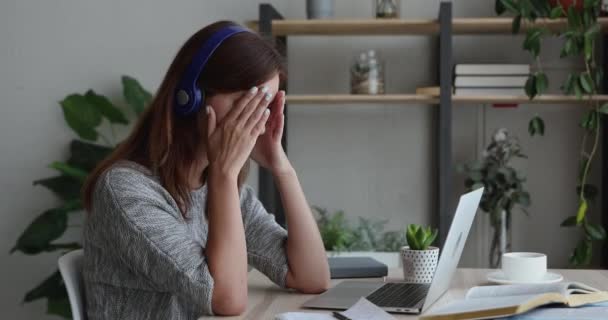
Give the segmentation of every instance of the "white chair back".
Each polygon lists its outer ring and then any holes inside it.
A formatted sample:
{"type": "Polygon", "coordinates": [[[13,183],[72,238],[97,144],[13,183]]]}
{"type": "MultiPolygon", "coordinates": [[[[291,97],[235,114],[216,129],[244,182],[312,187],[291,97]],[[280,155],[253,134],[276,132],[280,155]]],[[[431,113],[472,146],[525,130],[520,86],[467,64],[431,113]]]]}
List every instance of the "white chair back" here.
{"type": "Polygon", "coordinates": [[[82,264],[84,256],[84,251],[80,249],[78,250],[72,251],[62,256],[58,260],[58,266],[67,290],[71,308],[73,320],[86,320],[84,304],[84,286],[82,276],[82,264]]]}

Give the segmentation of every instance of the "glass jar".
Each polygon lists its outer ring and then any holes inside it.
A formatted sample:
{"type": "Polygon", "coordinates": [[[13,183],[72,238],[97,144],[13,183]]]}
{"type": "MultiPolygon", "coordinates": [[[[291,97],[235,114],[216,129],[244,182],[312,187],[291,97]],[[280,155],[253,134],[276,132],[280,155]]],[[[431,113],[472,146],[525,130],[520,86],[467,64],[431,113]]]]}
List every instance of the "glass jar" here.
{"type": "Polygon", "coordinates": [[[351,94],[385,94],[384,62],[379,56],[375,50],[368,50],[368,51],[360,53],[351,66],[351,94]]]}
{"type": "Polygon", "coordinates": [[[375,4],[375,14],[376,18],[399,18],[399,10],[400,12],[399,0],[374,0],[375,4]]]}

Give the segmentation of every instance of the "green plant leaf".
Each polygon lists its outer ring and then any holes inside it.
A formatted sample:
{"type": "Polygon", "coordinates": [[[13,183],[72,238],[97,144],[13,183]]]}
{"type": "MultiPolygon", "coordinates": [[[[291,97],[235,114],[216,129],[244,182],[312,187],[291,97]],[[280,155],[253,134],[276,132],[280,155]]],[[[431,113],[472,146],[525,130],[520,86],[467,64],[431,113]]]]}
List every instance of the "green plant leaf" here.
{"type": "Polygon", "coordinates": [[[436,229],[432,231],[430,230],[430,226],[429,229],[427,233],[427,235],[424,242],[422,246],[422,250],[424,250],[428,249],[428,247],[432,245],[436,238],[438,234],[438,230],[436,229]]]}
{"type": "Polygon", "coordinates": [[[47,314],[56,315],[67,319],[71,319],[72,317],[71,309],[69,300],[68,296],[63,298],[47,298],[47,314]]]}
{"type": "Polygon", "coordinates": [[[506,10],[506,9],[503,3],[502,4],[502,0],[495,0],[495,13],[498,15],[502,15],[506,10]]]}
{"type": "Polygon", "coordinates": [[[92,105],[100,112],[102,116],[112,123],[123,124],[127,124],[129,123],[122,111],[112,104],[105,96],[96,94],[93,90],[88,90],[85,94],[86,101],[92,105]]]}
{"type": "Polygon", "coordinates": [[[82,185],[81,181],[65,175],[61,175],[55,177],[47,178],[34,181],[32,185],[41,185],[51,191],[61,199],[66,200],[78,198],[80,196],[80,192],[82,185]]]}
{"type": "MultiPolygon", "coordinates": [[[[596,198],[599,192],[598,188],[594,185],[590,184],[585,184],[584,197],[584,198],[589,200],[592,201],[596,198]]],[[[576,194],[579,195],[581,194],[581,187],[580,185],[576,187],[576,194]]]]}
{"type": "Polygon", "coordinates": [[[410,249],[415,250],[419,250],[419,249],[421,245],[418,241],[417,235],[420,229],[419,225],[411,224],[407,227],[406,235],[406,239],[410,249]]]}
{"type": "Polygon", "coordinates": [[[549,19],[555,19],[559,18],[563,16],[563,9],[561,5],[557,5],[551,9],[549,17],[551,18],[549,19]]]}
{"type": "Polygon", "coordinates": [[[514,17],[512,21],[512,29],[511,29],[513,34],[518,34],[520,30],[521,26],[521,19],[522,19],[521,15],[518,15],[514,17]]]}
{"type": "Polygon", "coordinates": [[[531,74],[530,74],[525,84],[525,91],[530,100],[534,98],[535,97],[537,93],[536,86],[536,82],[535,75],[531,74]]]}
{"type": "Polygon", "coordinates": [[[523,49],[529,51],[534,57],[538,57],[540,53],[540,40],[541,36],[544,32],[544,29],[538,27],[534,27],[527,30],[523,45],[523,49]]]}
{"type": "Polygon", "coordinates": [[[576,219],[576,224],[580,226],[583,222],[585,218],[586,212],[588,208],[588,206],[587,201],[583,199],[583,200],[580,201],[579,208],[577,212],[576,219]]]}
{"type": "Polygon", "coordinates": [[[578,82],[578,75],[571,73],[567,75],[567,77],[562,88],[563,92],[568,95],[572,95],[574,92],[574,84],[578,82]]]}
{"type": "Polygon", "coordinates": [[[608,115],[608,103],[603,104],[599,109],[599,112],[603,114],[608,115]]]}
{"type": "Polygon", "coordinates": [[[78,140],[73,140],[70,144],[70,156],[66,163],[72,166],[81,168],[87,171],[91,171],[105,158],[114,150],[112,148],[96,144],[94,144],[78,140]]]}
{"type": "Polygon", "coordinates": [[[582,93],[583,95],[582,89],[579,83],[577,82],[578,83],[574,83],[573,88],[574,88],[574,92],[577,99],[580,100],[582,99],[582,93]]]}
{"type": "Polygon", "coordinates": [[[50,164],[49,167],[55,169],[60,172],[64,175],[77,179],[83,182],[85,181],[89,173],[84,170],[70,165],[66,163],[56,161],[50,164]]]}
{"type": "Polygon", "coordinates": [[[581,86],[586,93],[593,93],[594,89],[593,85],[593,81],[589,73],[585,72],[582,72],[579,78],[581,86]]]}
{"type": "Polygon", "coordinates": [[[152,96],[149,92],[144,89],[137,80],[131,77],[124,75],[126,76],[122,76],[123,92],[124,97],[127,102],[132,108],[134,112],[138,115],[142,113],[151,100],[152,96]]]}
{"type": "Polygon", "coordinates": [[[537,94],[541,94],[547,91],[549,81],[545,73],[539,72],[537,72],[535,78],[535,82],[537,94]]]}
{"type": "MultiPolygon", "coordinates": [[[[594,0],[584,0],[583,5],[584,5],[584,9],[589,9],[593,8],[597,6],[597,2],[594,0]]],[[[585,10],[585,12],[588,12],[588,10],[585,10]]],[[[579,1],[581,0],[577,0],[579,1]]]]}
{"type": "Polygon", "coordinates": [[[606,239],[606,232],[604,228],[600,225],[596,224],[586,223],[588,224],[584,224],[585,230],[587,234],[591,240],[600,241],[602,241],[606,239]]]}
{"type": "Polygon", "coordinates": [[[92,105],[86,100],[84,96],[76,94],[68,95],[63,101],[60,102],[64,115],[64,117],[69,126],[73,129],[76,134],[83,139],[93,141],[97,140],[98,134],[95,128],[101,123],[102,119],[101,113],[92,105]]]}
{"type": "Polygon", "coordinates": [[[48,277],[41,283],[37,286],[26,293],[22,302],[26,303],[34,301],[43,298],[49,297],[57,299],[61,299],[63,297],[67,297],[67,292],[60,273],[59,271],[56,271],[48,277]]]}
{"type": "Polygon", "coordinates": [[[545,129],[545,125],[543,119],[539,116],[535,116],[529,121],[528,130],[528,131],[531,137],[532,136],[537,135],[544,136],[545,129]]]}
{"type": "Polygon", "coordinates": [[[585,266],[590,264],[592,255],[592,245],[591,241],[587,240],[581,240],[577,245],[573,253],[570,258],[571,263],[576,266],[585,266]]]}
{"type": "Polygon", "coordinates": [[[15,246],[10,252],[12,253],[17,250],[29,255],[40,253],[49,249],[50,242],[62,236],[67,228],[68,216],[66,210],[55,208],[44,212],[32,221],[19,237],[15,246]]]}
{"type": "Polygon", "coordinates": [[[592,131],[596,129],[597,125],[597,119],[598,113],[594,110],[589,110],[584,116],[580,123],[581,128],[588,129],[586,130],[592,131]]]}
{"type": "Polygon", "coordinates": [[[517,4],[512,0],[501,0],[502,5],[511,13],[515,14],[519,14],[520,10],[517,4]]]}
{"type": "Polygon", "coordinates": [[[567,14],[568,25],[569,29],[576,29],[580,28],[582,23],[581,20],[582,20],[579,12],[576,10],[574,5],[570,5],[572,6],[568,7],[567,14]]]}
{"type": "Polygon", "coordinates": [[[576,226],[576,216],[570,216],[564,220],[560,225],[560,226],[565,227],[571,227],[576,226]]]}

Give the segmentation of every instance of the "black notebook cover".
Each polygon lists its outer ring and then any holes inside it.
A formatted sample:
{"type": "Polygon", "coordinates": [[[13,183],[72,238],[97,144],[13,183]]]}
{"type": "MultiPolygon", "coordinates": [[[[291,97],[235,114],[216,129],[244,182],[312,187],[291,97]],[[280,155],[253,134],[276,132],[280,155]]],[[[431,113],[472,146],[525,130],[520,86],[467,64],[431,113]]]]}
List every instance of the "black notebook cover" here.
{"type": "Polygon", "coordinates": [[[329,257],[328,259],[331,277],[332,279],[343,278],[359,278],[382,277],[386,276],[388,273],[388,269],[386,265],[370,257],[329,257]]]}

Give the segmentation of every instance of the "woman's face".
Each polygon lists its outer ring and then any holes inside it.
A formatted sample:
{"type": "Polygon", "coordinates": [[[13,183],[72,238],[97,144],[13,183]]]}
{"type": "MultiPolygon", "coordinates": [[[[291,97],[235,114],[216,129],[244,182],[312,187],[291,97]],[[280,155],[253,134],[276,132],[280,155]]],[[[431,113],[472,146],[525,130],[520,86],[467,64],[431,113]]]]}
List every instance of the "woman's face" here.
{"type": "MultiPolygon", "coordinates": [[[[218,124],[226,116],[236,101],[242,97],[248,90],[244,90],[240,91],[228,93],[221,93],[215,94],[210,97],[206,100],[206,104],[211,106],[214,110],[216,114],[218,124]]],[[[279,77],[276,73],[271,79],[265,82],[258,85],[259,89],[263,86],[267,86],[273,98],[279,90],[279,77]]]]}

